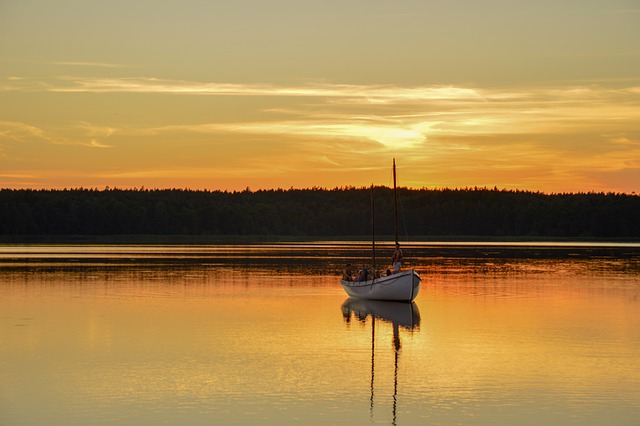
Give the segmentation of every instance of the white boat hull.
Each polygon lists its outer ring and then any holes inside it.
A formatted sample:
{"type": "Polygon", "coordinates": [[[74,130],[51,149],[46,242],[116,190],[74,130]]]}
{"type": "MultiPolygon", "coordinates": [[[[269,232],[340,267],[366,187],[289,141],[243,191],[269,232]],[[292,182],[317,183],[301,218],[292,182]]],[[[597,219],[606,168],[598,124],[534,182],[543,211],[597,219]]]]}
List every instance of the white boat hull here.
{"type": "Polygon", "coordinates": [[[418,293],[420,288],[421,279],[419,275],[414,269],[405,271],[372,280],[359,282],[342,280],[341,284],[343,288],[349,296],[362,299],[410,302],[414,300],[418,293]]]}

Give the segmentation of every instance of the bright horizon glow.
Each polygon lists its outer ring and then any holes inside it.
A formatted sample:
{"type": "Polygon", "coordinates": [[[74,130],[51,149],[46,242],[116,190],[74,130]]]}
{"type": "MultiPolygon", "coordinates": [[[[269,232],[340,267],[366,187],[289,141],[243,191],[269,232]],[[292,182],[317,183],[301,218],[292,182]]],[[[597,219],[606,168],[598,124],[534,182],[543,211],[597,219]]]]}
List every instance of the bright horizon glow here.
{"type": "Polygon", "coordinates": [[[412,188],[492,187],[548,192],[640,192],[640,46],[640,11],[624,1],[530,1],[517,7],[495,2],[464,7],[407,0],[398,4],[326,1],[301,5],[289,0],[278,0],[269,6],[247,0],[234,5],[158,2],[92,4],[71,0],[54,5],[38,0],[0,6],[0,188],[180,188],[226,190],[389,185],[391,157],[397,159],[400,185],[412,188]],[[47,49],[39,41],[47,37],[47,49]]]}

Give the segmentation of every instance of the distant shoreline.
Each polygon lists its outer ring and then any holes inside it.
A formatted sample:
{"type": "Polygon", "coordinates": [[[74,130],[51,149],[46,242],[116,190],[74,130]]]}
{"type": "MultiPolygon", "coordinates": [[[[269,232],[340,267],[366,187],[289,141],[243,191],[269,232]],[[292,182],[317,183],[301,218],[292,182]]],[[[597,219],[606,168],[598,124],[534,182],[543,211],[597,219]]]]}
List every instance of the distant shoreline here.
{"type": "Polygon", "coordinates": [[[128,191],[120,190],[18,191],[0,190],[0,241],[109,242],[124,242],[205,244],[220,242],[263,242],[370,239],[372,219],[374,215],[376,236],[399,234],[401,240],[431,241],[435,240],[462,241],[545,241],[618,241],[630,238],[640,241],[640,196],[602,193],[549,195],[514,191],[502,191],[477,188],[459,191],[402,189],[398,191],[398,218],[394,216],[394,193],[390,188],[380,187],[374,189],[375,206],[372,214],[372,190],[358,189],[264,191],[227,193],[180,190],[154,191],[128,191]]]}

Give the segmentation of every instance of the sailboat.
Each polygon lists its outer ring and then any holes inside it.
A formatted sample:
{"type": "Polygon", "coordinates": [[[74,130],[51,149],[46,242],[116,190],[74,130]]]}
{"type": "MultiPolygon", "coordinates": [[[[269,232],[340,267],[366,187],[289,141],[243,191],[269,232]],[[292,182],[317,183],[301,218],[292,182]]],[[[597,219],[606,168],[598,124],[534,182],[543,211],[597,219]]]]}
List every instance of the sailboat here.
{"type": "MultiPolygon", "coordinates": [[[[410,269],[405,271],[390,274],[386,276],[377,277],[373,274],[374,278],[366,281],[355,281],[341,280],[341,284],[346,293],[351,297],[372,300],[377,300],[407,302],[412,302],[418,294],[420,288],[421,278],[417,271],[410,269]]],[[[396,168],[395,159],[393,159],[394,205],[395,240],[396,246],[398,243],[398,237],[396,168]]],[[[375,220],[373,213],[374,209],[372,195],[372,231],[373,269],[375,272],[375,228],[374,224],[375,220]]]]}

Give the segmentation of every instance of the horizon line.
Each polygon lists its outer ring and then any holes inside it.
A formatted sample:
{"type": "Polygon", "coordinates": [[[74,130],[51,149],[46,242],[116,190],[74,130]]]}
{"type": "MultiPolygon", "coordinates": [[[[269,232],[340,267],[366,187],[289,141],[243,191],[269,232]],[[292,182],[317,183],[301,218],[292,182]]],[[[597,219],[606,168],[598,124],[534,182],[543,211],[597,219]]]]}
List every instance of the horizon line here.
{"type": "MultiPolygon", "coordinates": [[[[146,192],[155,192],[174,191],[215,193],[216,192],[233,194],[238,193],[277,192],[310,191],[324,191],[328,192],[337,191],[355,190],[359,191],[375,189],[384,189],[393,190],[391,186],[383,185],[353,186],[355,185],[335,186],[331,188],[318,186],[309,187],[269,188],[261,188],[253,190],[248,186],[241,190],[198,188],[159,187],[149,188],[144,186],[136,187],[122,187],[105,185],[102,189],[95,187],[85,187],[39,188],[18,188],[0,187],[0,192],[5,191],[63,192],[68,191],[83,191],[102,192],[113,191],[146,192]]],[[[418,188],[399,185],[397,188],[405,191],[462,192],[486,192],[513,193],[523,193],[554,196],[559,195],[615,195],[640,196],[636,191],[627,192],[605,191],[601,190],[552,192],[538,190],[511,188],[504,188],[482,186],[450,187],[422,187],[418,188]]]]}

